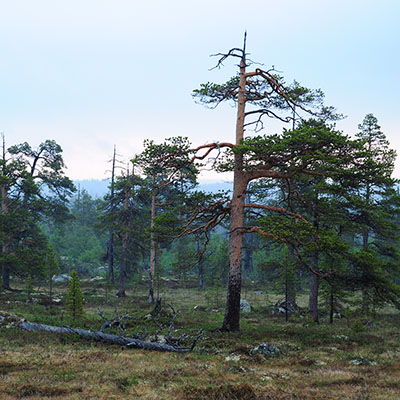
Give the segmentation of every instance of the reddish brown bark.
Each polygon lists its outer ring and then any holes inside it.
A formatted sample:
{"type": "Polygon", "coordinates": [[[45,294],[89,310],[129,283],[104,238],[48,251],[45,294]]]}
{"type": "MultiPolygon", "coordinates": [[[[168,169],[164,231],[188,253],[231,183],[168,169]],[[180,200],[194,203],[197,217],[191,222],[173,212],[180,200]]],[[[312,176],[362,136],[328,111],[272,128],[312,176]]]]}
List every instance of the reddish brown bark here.
{"type": "MultiPolygon", "coordinates": [[[[230,267],[228,281],[227,299],[225,313],[222,330],[231,331],[238,331],[240,328],[240,306],[241,284],[242,260],[243,225],[244,217],[244,206],[248,181],[246,175],[243,170],[243,159],[241,154],[235,154],[235,158],[233,194],[231,205],[230,238],[229,241],[229,253],[230,267]]],[[[246,82],[245,67],[246,69],[245,52],[243,52],[243,57],[240,64],[240,77],[238,99],[238,104],[236,130],[236,145],[239,145],[243,138],[246,97],[245,99],[246,82]]]]}

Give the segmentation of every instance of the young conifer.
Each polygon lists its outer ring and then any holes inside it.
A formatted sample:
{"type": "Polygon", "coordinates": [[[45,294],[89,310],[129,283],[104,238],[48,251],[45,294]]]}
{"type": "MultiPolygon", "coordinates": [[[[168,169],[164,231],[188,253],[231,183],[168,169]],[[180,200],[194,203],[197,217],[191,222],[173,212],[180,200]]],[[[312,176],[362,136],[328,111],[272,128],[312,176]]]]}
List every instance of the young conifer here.
{"type": "Polygon", "coordinates": [[[71,279],[69,282],[69,289],[67,294],[66,303],[66,307],[67,311],[74,320],[78,319],[83,316],[83,296],[82,292],[80,288],[80,281],[77,273],[74,269],[71,273],[71,279]]]}

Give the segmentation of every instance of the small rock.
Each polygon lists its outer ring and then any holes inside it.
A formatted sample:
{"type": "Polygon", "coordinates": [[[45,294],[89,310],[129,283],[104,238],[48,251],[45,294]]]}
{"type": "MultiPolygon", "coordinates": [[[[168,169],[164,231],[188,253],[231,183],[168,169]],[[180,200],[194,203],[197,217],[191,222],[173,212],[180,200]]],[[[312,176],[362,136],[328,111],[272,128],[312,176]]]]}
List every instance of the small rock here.
{"type": "Polygon", "coordinates": [[[261,355],[270,356],[279,356],[280,352],[279,348],[271,344],[266,343],[262,343],[254,348],[250,351],[250,355],[263,354],[261,355]]]}
{"type": "Polygon", "coordinates": [[[333,318],[337,319],[341,319],[344,318],[343,314],[342,314],[339,312],[334,312],[333,314],[333,318]]]}
{"type": "Polygon", "coordinates": [[[370,360],[364,357],[361,356],[354,359],[349,362],[350,363],[357,366],[364,365],[376,365],[376,362],[370,360]]]}
{"type": "Polygon", "coordinates": [[[332,338],[341,340],[346,341],[350,340],[349,339],[349,337],[345,335],[341,335],[340,334],[336,335],[332,335],[332,338]]]}
{"type": "Polygon", "coordinates": [[[243,299],[241,299],[240,302],[240,311],[244,312],[245,313],[250,313],[251,311],[251,307],[247,300],[243,299]]]}
{"type": "Polygon", "coordinates": [[[63,274],[56,276],[52,278],[53,282],[56,283],[60,283],[71,280],[72,279],[70,275],[66,274],[63,274]]]}
{"type": "Polygon", "coordinates": [[[230,354],[232,355],[227,356],[225,359],[225,361],[236,361],[234,362],[240,361],[241,358],[240,355],[230,354]]]}
{"type": "Polygon", "coordinates": [[[272,381],[273,379],[272,377],[268,376],[262,376],[261,379],[263,381],[272,381]]]}
{"type": "Polygon", "coordinates": [[[292,304],[291,302],[288,302],[286,306],[286,301],[283,301],[283,302],[279,304],[280,303],[275,304],[273,312],[272,311],[273,315],[280,314],[286,314],[286,311],[290,314],[296,313],[298,310],[298,308],[296,304],[292,304]]]}

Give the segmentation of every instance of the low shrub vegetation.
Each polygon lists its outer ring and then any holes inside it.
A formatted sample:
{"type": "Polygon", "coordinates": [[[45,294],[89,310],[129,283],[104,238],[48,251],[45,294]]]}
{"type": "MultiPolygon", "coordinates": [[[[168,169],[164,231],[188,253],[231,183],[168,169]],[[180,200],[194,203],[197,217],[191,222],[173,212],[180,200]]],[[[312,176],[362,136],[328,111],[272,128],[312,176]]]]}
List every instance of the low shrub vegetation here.
{"type": "MultiPolygon", "coordinates": [[[[288,323],[283,316],[275,316],[262,307],[263,299],[257,298],[259,304],[253,312],[243,315],[241,331],[237,333],[219,332],[224,312],[209,306],[206,292],[195,289],[165,288],[160,315],[152,316],[153,307],[146,302],[147,288],[136,287],[134,292],[127,292],[127,297],[119,298],[106,295],[105,289],[98,289],[95,295],[84,294],[85,313],[79,322],[81,328],[97,331],[105,323],[98,310],[109,319],[114,315],[130,315],[125,324],[125,334],[143,334],[146,340],[155,340],[155,333],[159,339],[167,334],[172,316],[171,303],[176,313],[172,336],[193,335],[203,327],[203,335],[193,352],[182,354],[138,350],[82,340],[74,334],[60,336],[44,332],[25,332],[15,328],[0,328],[0,391],[2,399],[39,398],[98,399],[242,399],[394,399],[400,397],[400,334],[399,330],[400,316],[396,310],[386,307],[374,320],[372,326],[365,326],[362,321],[337,320],[332,326],[322,318],[320,325],[311,323],[307,317],[301,314],[291,316],[288,323]],[[260,354],[250,355],[250,351],[261,343],[269,343],[280,349],[279,355],[271,357],[260,354]]],[[[29,321],[65,327],[65,288],[61,287],[55,291],[64,300],[56,304],[44,305],[31,300],[27,302],[25,294],[19,292],[0,294],[3,311],[15,313],[29,321]]],[[[120,328],[114,328],[114,334],[121,334],[120,328]]],[[[41,296],[37,290],[32,296],[41,296]]]]}

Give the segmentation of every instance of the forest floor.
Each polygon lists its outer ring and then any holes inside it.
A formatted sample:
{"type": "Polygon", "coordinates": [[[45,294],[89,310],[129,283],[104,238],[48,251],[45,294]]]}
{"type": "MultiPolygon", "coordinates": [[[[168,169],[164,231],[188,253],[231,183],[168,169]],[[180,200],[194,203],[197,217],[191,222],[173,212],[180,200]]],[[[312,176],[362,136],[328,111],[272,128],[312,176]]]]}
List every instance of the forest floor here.
{"type": "MultiPolygon", "coordinates": [[[[257,399],[273,400],[278,399],[400,399],[400,314],[398,310],[387,308],[374,317],[372,326],[363,326],[363,320],[336,320],[332,326],[325,315],[319,325],[311,323],[306,313],[291,317],[288,323],[283,316],[274,316],[266,305],[280,299],[251,289],[244,290],[244,296],[252,306],[252,312],[242,315],[240,333],[223,333],[217,330],[221,325],[223,317],[223,291],[174,288],[164,289],[161,313],[153,319],[150,315],[152,308],[147,302],[145,289],[136,288],[121,299],[111,296],[101,283],[83,283],[85,316],[79,321],[73,322],[65,314],[63,300],[57,304],[49,305],[44,295],[37,292],[32,295],[33,300],[28,301],[25,292],[0,292],[0,310],[16,314],[32,322],[61,326],[69,325],[97,331],[104,322],[98,314],[99,307],[104,315],[111,316],[116,307],[119,315],[127,313],[132,317],[126,324],[126,333],[137,333],[144,330],[153,335],[164,322],[163,336],[167,334],[172,313],[169,304],[178,312],[174,324],[174,336],[185,334],[195,336],[201,327],[205,334],[193,352],[183,354],[154,352],[84,341],[74,335],[60,336],[43,332],[24,332],[16,328],[0,329],[0,399],[169,399],[201,400],[214,399],[244,400],[257,399]],[[261,343],[268,343],[280,348],[278,356],[250,355],[250,350],[261,343]]],[[[65,293],[65,287],[56,287],[56,295],[60,297],[65,293]]],[[[305,305],[306,297],[301,296],[299,305],[305,305]]]]}

